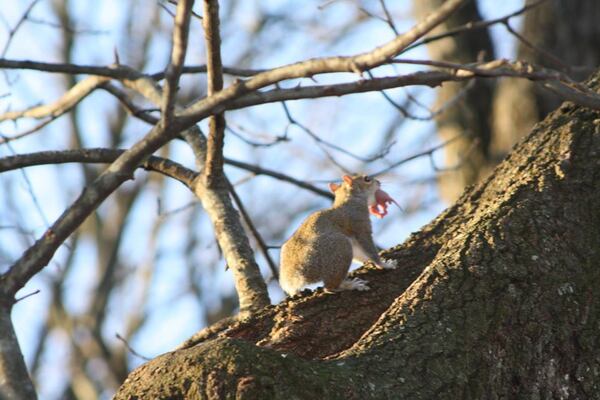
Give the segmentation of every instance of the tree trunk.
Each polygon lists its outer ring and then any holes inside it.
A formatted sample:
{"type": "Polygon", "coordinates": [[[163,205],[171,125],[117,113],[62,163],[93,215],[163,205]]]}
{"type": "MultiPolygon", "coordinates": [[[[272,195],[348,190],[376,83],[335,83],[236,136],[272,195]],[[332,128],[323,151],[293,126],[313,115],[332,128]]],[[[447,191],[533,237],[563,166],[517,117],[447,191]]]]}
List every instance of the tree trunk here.
{"type": "MultiPolygon", "coordinates": [[[[546,1],[531,9],[525,14],[522,28],[520,33],[527,42],[536,48],[531,47],[522,41],[518,42],[517,59],[563,71],[576,80],[583,80],[595,68],[600,64],[600,23],[600,3],[596,0],[552,0],[546,1]]],[[[493,123],[493,138],[490,152],[497,157],[504,157],[516,142],[531,129],[533,125],[542,119],[560,104],[560,98],[527,80],[504,79],[499,82],[494,98],[492,119],[493,123]]],[[[525,4],[533,4],[534,0],[527,0],[525,4]]],[[[515,25],[511,22],[511,27],[516,29],[515,25]]]]}
{"type": "MultiPolygon", "coordinates": [[[[174,352],[164,354],[133,371],[117,393],[116,399],[151,398],[269,399],[387,399],[481,399],[520,398],[533,399],[600,398],[600,270],[597,266],[600,252],[600,113],[566,103],[535,127],[490,177],[463,195],[457,203],[401,245],[386,253],[401,265],[393,272],[363,268],[355,274],[370,281],[371,291],[303,294],[266,309],[246,321],[233,323],[227,330],[207,331],[174,352]]],[[[600,86],[600,72],[590,83],[597,90],[600,86]]]]}
{"type": "MultiPolygon", "coordinates": [[[[495,86],[489,80],[466,83],[446,83],[438,91],[435,109],[443,108],[443,112],[436,116],[439,135],[443,141],[460,138],[444,148],[447,170],[439,174],[439,188],[441,196],[451,202],[456,200],[466,186],[473,184],[486,177],[499,160],[505,157],[515,143],[537,123],[560,104],[560,98],[530,81],[521,79],[501,79],[495,86]]],[[[524,15],[524,21],[520,34],[527,42],[514,38],[518,42],[517,59],[563,71],[576,80],[582,80],[600,64],[600,23],[600,3],[596,0],[548,0],[530,9],[524,15]]],[[[487,60],[494,57],[494,49],[487,28],[429,43],[428,50],[434,60],[468,63],[476,61],[482,53],[487,60]]],[[[472,1],[455,13],[447,21],[436,28],[436,33],[454,27],[481,20],[476,1],[472,1]]],[[[421,17],[441,6],[442,0],[414,0],[415,15],[421,17]]],[[[512,29],[518,30],[513,18],[508,23],[512,29]]],[[[538,0],[527,0],[525,4],[532,5],[538,0]]]]}
{"type": "MultiPolygon", "coordinates": [[[[489,115],[491,116],[494,81],[481,79],[465,82],[445,82],[438,90],[434,110],[444,110],[435,117],[441,141],[452,141],[444,148],[445,160],[447,170],[441,172],[438,176],[440,195],[449,202],[455,201],[466,186],[476,183],[482,176],[486,176],[495,162],[490,160],[489,149],[491,134],[489,115]]],[[[433,60],[467,64],[479,60],[490,60],[494,58],[494,50],[487,28],[476,32],[452,36],[428,44],[428,50],[433,60]]],[[[468,23],[480,21],[481,17],[475,1],[471,1],[452,15],[432,32],[441,33],[468,23]]],[[[443,4],[443,0],[414,0],[413,5],[417,18],[421,19],[433,12],[443,4]]]]}

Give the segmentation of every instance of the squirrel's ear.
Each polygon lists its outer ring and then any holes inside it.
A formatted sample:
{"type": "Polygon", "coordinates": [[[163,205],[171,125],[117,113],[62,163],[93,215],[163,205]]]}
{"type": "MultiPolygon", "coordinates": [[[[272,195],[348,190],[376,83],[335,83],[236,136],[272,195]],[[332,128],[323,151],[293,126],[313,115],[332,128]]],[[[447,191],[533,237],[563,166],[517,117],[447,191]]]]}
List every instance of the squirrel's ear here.
{"type": "Polygon", "coordinates": [[[342,178],[346,183],[350,185],[353,182],[352,177],[351,177],[348,175],[344,175],[342,178]]]}
{"type": "Polygon", "coordinates": [[[333,193],[335,193],[335,191],[341,186],[335,183],[330,183],[329,186],[330,191],[333,193]]]}

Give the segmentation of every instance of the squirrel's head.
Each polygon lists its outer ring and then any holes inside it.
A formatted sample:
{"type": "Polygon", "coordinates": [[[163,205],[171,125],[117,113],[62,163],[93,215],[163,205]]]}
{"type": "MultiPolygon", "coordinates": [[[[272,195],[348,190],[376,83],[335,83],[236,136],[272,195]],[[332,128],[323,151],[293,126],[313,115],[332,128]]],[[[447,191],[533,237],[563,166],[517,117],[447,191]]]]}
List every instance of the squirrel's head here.
{"type": "Polygon", "coordinates": [[[341,184],[331,183],[329,185],[330,191],[335,194],[336,202],[342,201],[347,198],[360,197],[366,198],[369,212],[379,218],[383,218],[387,213],[388,204],[393,203],[397,204],[395,200],[384,191],[380,189],[380,181],[363,174],[351,176],[343,175],[341,184]]]}

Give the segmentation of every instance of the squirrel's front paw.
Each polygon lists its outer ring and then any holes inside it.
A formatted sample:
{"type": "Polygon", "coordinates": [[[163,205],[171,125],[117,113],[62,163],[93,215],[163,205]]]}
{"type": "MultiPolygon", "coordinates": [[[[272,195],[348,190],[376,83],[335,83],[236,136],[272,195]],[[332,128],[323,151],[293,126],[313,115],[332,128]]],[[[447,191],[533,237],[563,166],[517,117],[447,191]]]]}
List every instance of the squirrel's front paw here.
{"type": "Polygon", "coordinates": [[[347,279],[342,282],[339,287],[338,290],[354,290],[365,291],[370,290],[369,286],[368,285],[368,281],[363,280],[358,278],[354,278],[352,279],[347,279]]]}
{"type": "Polygon", "coordinates": [[[397,261],[393,260],[387,261],[383,261],[383,259],[380,263],[376,264],[379,268],[386,269],[396,269],[398,266],[397,261]]]}

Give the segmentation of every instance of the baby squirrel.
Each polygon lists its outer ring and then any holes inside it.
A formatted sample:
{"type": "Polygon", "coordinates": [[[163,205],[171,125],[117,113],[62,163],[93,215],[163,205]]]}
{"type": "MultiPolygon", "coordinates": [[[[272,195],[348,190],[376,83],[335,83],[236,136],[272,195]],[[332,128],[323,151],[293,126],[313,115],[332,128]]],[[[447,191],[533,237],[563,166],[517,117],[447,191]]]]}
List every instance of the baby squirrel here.
{"type": "Polygon", "coordinates": [[[372,238],[372,229],[369,217],[369,212],[382,219],[387,213],[388,203],[396,203],[387,193],[380,189],[380,182],[365,175],[343,176],[342,185],[331,183],[329,187],[336,197],[331,208],[316,212],[309,216],[287,242],[281,248],[280,284],[284,291],[290,295],[295,294],[308,284],[323,281],[326,289],[330,291],[343,290],[368,290],[367,281],[359,279],[346,279],[353,257],[353,247],[355,251],[354,257],[363,262],[372,261],[375,265],[386,269],[395,268],[395,265],[381,261],[372,238]]]}

